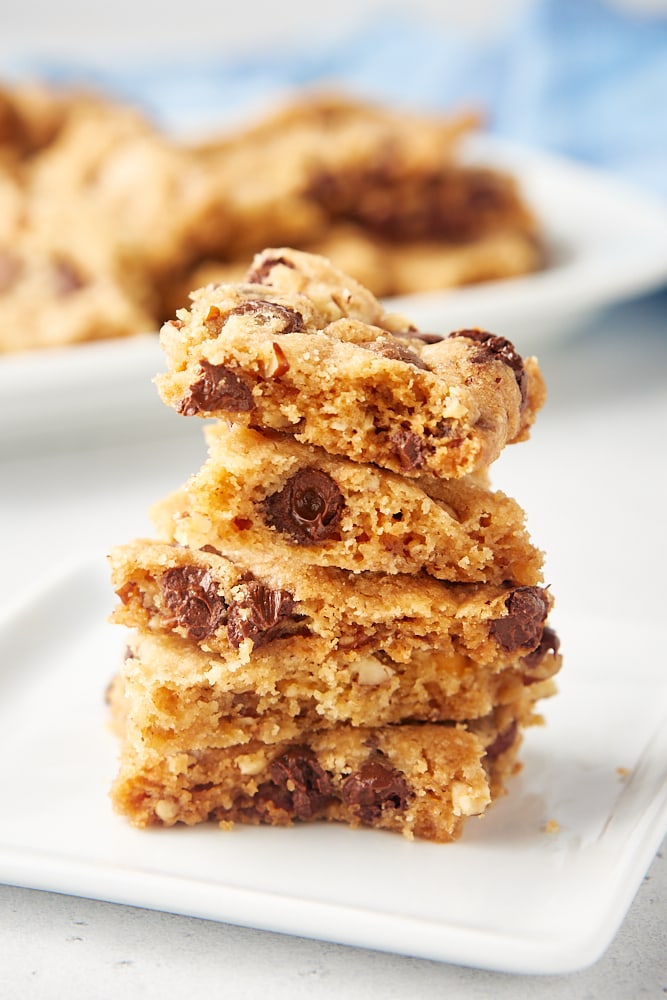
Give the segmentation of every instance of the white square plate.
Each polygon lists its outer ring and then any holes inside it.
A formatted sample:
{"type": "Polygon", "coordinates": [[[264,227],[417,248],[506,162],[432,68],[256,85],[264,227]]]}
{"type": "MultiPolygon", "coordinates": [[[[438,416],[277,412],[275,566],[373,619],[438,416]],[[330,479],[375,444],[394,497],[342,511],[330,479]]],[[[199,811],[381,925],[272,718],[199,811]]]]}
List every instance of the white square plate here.
{"type": "Polygon", "coordinates": [[[563,973],[593,962],[610,943],[667,829],[667,676],[662,659],[663,631],[616,621],[557,621],[567,657],[559,695],[544,706],[548,725],[529,731],[523,748],[524,771],[511,783],[511,792],[480,820],[470,820],[461,840],[449,846],[408,840],[392,834],[319,823],[284,829],[241,827],[222,833],[213,825],[137,831],[112,812],[107,793],[115,768],[115,743],[106,728],[105,689],[118,664],[124,644],[123,630],[105,622],[114,600],[103,558],[72,569],[7,613],[0,630],[0,881],[141,906],[460,964],[524,973],[563,973]],[[558,832],[544,832],[549,821],[557,822],[558,832]]]}
{"type": "MultiPolygon", "coordinates": [[[[542,223],[549,252],[549,265],[539,273],[442,292],[413,295],[388,300],[388,307],[403,312],[423,330],[444,332],[475,325],[511,339],[521,353],[535,352],[589,318],[595,311],[667,285],[667,205],[605,173],[555,156],[507,143],[490,136],[474,136],[467,142],[465,154],[469,160],[508,170],[519,180],[527,200],[542,223]]],[[[150,379],[165,366],[155,333],[131,338],[0,357],[0,448],[52,440],[57,436],[74,438],[127,431],[139,418],[146,429],[172,432],[180,420],[160,403],[150,379]]]]}

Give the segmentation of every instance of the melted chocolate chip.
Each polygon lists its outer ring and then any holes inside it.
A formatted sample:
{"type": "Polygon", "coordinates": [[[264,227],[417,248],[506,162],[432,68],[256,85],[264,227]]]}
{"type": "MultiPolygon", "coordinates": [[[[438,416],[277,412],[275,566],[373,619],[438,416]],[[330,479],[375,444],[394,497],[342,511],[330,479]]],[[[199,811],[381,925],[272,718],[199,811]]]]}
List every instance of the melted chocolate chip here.
{"type": "Polygon", "coordinates": [[[429,368],[416,353],[398,342],[392,341],[385,338],[378,338],[376,341],[362,346],[366,349],[386,358],[403,362],[421,370],[429,370],[429,368]]]}
{"type": "Polygon", "coordinates": [[[529,651],[534,650],[541,642],[543,635],[543,628],[547,615],[549,606],[544,591],[537,587],[522,587],[513,591],[504,603],[509,613],[504,617],[490,621],[490,633],[501,648],[508,652],[515,652],[521,649],[529,651]]]}
{"type": "Polygon", "coordinates": [[[542,637],[538,645],[533,651],[523,658],[524,663],[528,669],[535,669],[541,664],[548,652],[552,652],[557,655],[560,645],[560,641],[555,631],[548,626],[543,629],[542,637]]]}
{"type": "Polygon", "coordinates": [[[255,648],[266,644],[282,635],[288,634],[292,624],[297,620],[293,614],[294,604],[292,595],[284,590],[274,590],[258,581],[252,580],[243,585],[243,597],[232,602],[229,607],[227,623],[229,641],[237,649],[246,638],[252,640],[255,648]]]}
{"type": "Polygon", "coordinates": [[[281,787],[270,780],[260,784],[249,806],[249,815],[258,817],[259,821],[276,822],[272,818],[276,811],[284,813],[291,817],[293,813],[292,795],[285,787],[281,787]]]}
{"type": "Polygon", "coordinates": [[[301,468],[289,478],[282,490],[266,498],[262,505],[266,522],[281,532],[289,535],[297,544],[306,545],[326,540],[339,538],[339,525],[345,504],[343,495],[335,481],[323,471],[309,467],[301,468]]]}
{"type": "Polygon", "coordinates": [[[494,759],[507,750],[514,744],[518,733],[518,726],[515,719],[506,729],[499,733],[490,745],[486,749],[486,755],[490,758],[494,759]]]}
{"type": "Polygon", "coordinates": [[[267,279],[275,266],[279,264],[294,269],[295,265],[283,257],[266,257],[256,266],[251,268],[247,273],[245,277],[245,282],[253,284],[271,284],[267,279]]]}
{"type": "Polygon", "coordinates": [[[192,384],[178,405],[178,412],[187,416],[218,411],[229,412],[251,412],[255,405],[251,390],[233,370],[224,365],[214,365],[203,359],[198,366],[202,376],[192,384]]]}
{"type": "Polygon", "coordinates": [[[238,315],[252,316],[253,320],[260,325],[277,320],[283,324],[283,329],[277,332],[284,334],[301,331],[304,327],[302,314],[295,310],[277,303],[273,303],[262,299],[256,300],[247,300],[229,311],[225,318],[225,322],[232,316],[238,315]]]}
{"type": "Polygon", "coordinates": [[[297,819],[308,820],[319,813],[334,797],[334,789],[330,774],[322,768],[312,750],[306,746],[295,745],[291,747],[273,761],[268,769],[277,793],[277,804],[282,808],[286,808],[297,819]]]}
{"type": "Polygon", "coordinates": [[[427,344],[432,344],[440,342],[443,338],[443,335],[437,334],[425,333],[413,328],[409,328],[399,334],[403,337],[409,337],[420,340],[427,344]]]}
{"type": "Polygon", "coordinates": [[[425,459],[421,437],[407,428],[399,428],[390,437],[393,450],[399,460],[402,467],[405,471],[412,471],[424,467],[425,459]]]}
{"type": "Polygon", "coordinates": [[[444,165],[408,178],[397,175],[390,143],[382,155],[374,157],[370,163],[353,171],[338,175],[333,171],[319,170],[313,174],[307,188],[308,195],[323,207],[329,217],[347,220],[392,243],[427,241],[465,242],[492,228],[497,229],[500,222],[517,210],[517,199],[512,186],[500,181],[492,171],[467,166],[463,168],[444,165]]]}
{"type": "Polygon", "coordinates": [[[212,635],[222,622],[226,611],[226,601],[219,595],[216,582],[207,570],[193,565],[170,568],[161,575],[159,582],[164,603],[172,614],[175,624],[185,629],[189,637],[200,640],[212,635]]]}
{"type": "Polygon", "coordinates": [[[372,823],[380,818],[384,810],[389,809],[403,811],[414,795],[403,774],[378,758],[373,758],[365,763],[359,770],[348,777],[342,787],[342,798],[347,805],[354,808],[361,820],[366,823],[372,823]]]}
{"type": "Polygon", "coordinates": [[[500,360],[513,370],[521,395],[521,405],[524,406],[527,398],[527,377],[522,358],[516,350],[513,344],[505,338],[497,336],[481,330],[472,329],[456,331],[448,336],[453,337],[463,337],[479,344],[480,348],[472,358],[473,363],[482,364],[490,360],[500,360]]]}

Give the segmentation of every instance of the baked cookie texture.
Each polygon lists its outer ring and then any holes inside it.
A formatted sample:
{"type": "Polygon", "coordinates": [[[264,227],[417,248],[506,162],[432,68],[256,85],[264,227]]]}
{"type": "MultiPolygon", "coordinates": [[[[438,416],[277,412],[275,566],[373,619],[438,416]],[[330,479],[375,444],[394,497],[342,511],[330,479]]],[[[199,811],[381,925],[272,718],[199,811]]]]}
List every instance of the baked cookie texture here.
{"type": "Polygon", "coordinates": [[[452,583],[471,582],[537,584],[542,580],[542,553],[533,545],[526,530],[524,512],[514,500],[467,477],[454,480],[425,476],[409,478],[370,464],[352,461],[315,446],[302,444],[289,434],[262,433],[241,424],[214,423],[204,427],[210,455],[203,467],[180,488],[154,505],[151,515],[162,536],[194,550],[208,544],[234,558],[261,562],[269,551],[301,567],[328,566],[355,571],[414,574],[422,572],[452,583]],[[321,498],[322,509],[313,516],[308,503],[313,495],[321,498]]]}
{"type": "Polygon", "coordinates": [[[168,369],[156,379],[163,399],[185,416],[214,418],[202,426],[209,452],[200,470],[151,509],[156,535],[116,546],[109,556],[112,584],[119,600],[111,618],[128,631],[125,658],[108,692],[112,722],[120,741],[119,771],[111,793],[115,808],[138,826],[197,822],[286,824],[314,820],[340,821],[445,842],[460,836],[466,818],[483,814],[514,773],[525,728],[540,721],[538,702],[553,694],[561,660],[558,637],[549,622],[554,599],[543,577],[543,554],[531,541],[520,504],[490,486],[489,465],[507,444],[525,439],[545,396],[537,360],[521,358],[509,341],[475,329],[443,337],[420,333],[409,321],[386,312],[372,293],[320,256],[284,247],[258,253],[243,281],[194,291],[193,304],[162,329],[168,369]]]}
{"type": "Polygon", "coordinates": [[[403,317],[386,312],[372,294],[321,257],[280,247],[259,253],[241,285],[209,285],[194,294],[191,308],[164,325],[160,334],[169,369],[156,379],[163,401],[185,415],[225,417],[251,425],[293,434],[298,441],[319,446],[329,452],[413,477],[429,474],[439,478],[455,478],[476,472],[494,462],[506,444],[525,439],[546,394],[535,359],[522,360],[508,340],[477,330],[458,330],[444,338],[420,333],[403,317]]]}
{"type": "Polygon", "coordinates": [[[300,94],[259,121],[201,142],[185,141],[165,133],[139,109],[102,95],[22,84],[0,86],[0,304],[7,319],[0,331],[0,354],[154,331],[188,301],[189,291],[213,281],[235,282],[246,272],[254,254],[267,246],[291,246],[329,257],[377,295],[386,297],[527,273],[543,265],[540,228],[513,178],[493,169],[464,163],[460,142],[482,123],[473,114],[430,116],[397,111],[332,94],[300,94]]]}

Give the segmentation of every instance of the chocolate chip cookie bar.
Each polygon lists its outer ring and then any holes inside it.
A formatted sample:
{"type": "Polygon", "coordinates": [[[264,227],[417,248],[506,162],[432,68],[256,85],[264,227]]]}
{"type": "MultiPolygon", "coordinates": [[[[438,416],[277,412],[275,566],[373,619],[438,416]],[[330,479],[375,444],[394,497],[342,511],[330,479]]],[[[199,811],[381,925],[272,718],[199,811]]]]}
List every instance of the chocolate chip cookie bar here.
{"type": "Polygon", "coordinates": [[[255,650],[249,659],[233,649],[214,653],[175,634],[138,628],[128,639],[121,677],[127,708],[126,733],[147,750],[161,753],[171,750],[201,750],[239,745],[255,739],[267,743],[298,737],[304,729],[317,730],[333,725],[378,726],[412,721],[464,721],[482,718],[498,706],[512,704],[524,710],[555,692],[551,678],[558,668],[557,641],[548,628],[535,652],[513,657],[510,665],[492,664],[479,668],[472,658],[436,650],[429,654],[418,648],[409,662],[394,662],[380,650],[330,650],[325,640],[313,635],[287,635],[255,650]]]}
{"type": "Polygon", "coordinates": [[[195,549],[211,545],[233,558],[261,560],[269,548],[303,572],[310,566],[332,566],[357,572],[428,574],[452,582],[479,582],[533,585],[541,582],[542,553],[532,545],[525,527],[525,514],[515,501],[468,478],[449,481],[427,477],[412,480],[373,466],[330,455],[318,447],[301,444],[289,435],[263,434],[239,424],[231,426],[218,422],[204,428],[209,450],[208,462],[180,489],[156,504],[150,513],[161,537],[195,549]]]}
{"type": "Polygon", "coordinates": [[[491,464],[507,444],[525,439],[546,394],[537,361],[520,357],[509,341],[479,330],[459,330],[444,338],[420,334],[408,321],[386,313],[370,293],[322,258],[284,248],[259,254],[242,285],[204,287],[194,294],[191,310],[181,310],[176,320],[165,324],[160,335],[169,368],[156,379],[163,401],[185,415],[213,416],[294,435],[295,439],[360,462],[372,463],[406,476],[461,477],[491,464]]]}
{"type": "Polygon", "coordinates": [[[112,550],[110,557],[112,581],[120,600],[113,619],[131,627],[175,633],[212,652],[251,662],[257,651],[289,635],[318,636],[331,650],[374,655],[385,665],[407,664],[419,653],[453,659],[455,671],[472,659],[476,668],[502,669],[539,648],[553,599],[548,588],[482,584],[447,584],[423,574],[354,574],[335,568],[312,567],[303,573],[271,554],[262,561],[234,562],[214,552],[140,539],[112,550]]]}
{"type": "MultiPolygon", "coordinates": [[[[520,738],[517,721],[501,710],[476,727],[426,724],[373,728],[338,726],[312,733],[303,731],[297,739],[268,744],[254,742],[238,747],[151,755],[140,748],[127,748],[111,793],[115,808],[137,826],[194,824],[213,819],[224,828],[236,823],[283,826],[306,821],[323,820],[344,822],[353,827],[366,826],[441,842],[457,839],[467,818],[483,814],[489,803],[503,793],[505,779],[514,769],[520,738]]],[[[123,720],[122,692],[117,687],[112,694],[112,711],[123,720]]]]}

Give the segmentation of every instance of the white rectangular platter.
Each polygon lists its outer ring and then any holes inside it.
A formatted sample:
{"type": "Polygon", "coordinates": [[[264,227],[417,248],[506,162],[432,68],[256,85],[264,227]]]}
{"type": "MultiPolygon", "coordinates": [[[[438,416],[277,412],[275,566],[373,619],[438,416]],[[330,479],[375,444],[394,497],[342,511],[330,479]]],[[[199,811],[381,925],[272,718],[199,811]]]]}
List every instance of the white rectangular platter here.
{"type": "Polygon", "coordinates": [[[6,611],[0,630],[0,880],[7,883],[118,902],[426,958],[512,972],[563,973],[593,962],[609,945],[667,829],[667,687],[662,630],[620,621],[557,620],[567,657],[559,695],[544,706],[548,725],[529,731],[523,750],[524,770],[512,781],[511,792],[480,820],[470,820],[462,839],[451,846],[409,841],[393,834],[321,824],[282,829],[238,827],[223,833],[213,825],[137,831],[112,812],[107,792],[114,773],[116,747],[106,727],[105,687],[117,668],[124,644],[123,630],[105,622],[114,601],[102,556],[98,561],[73,567],[6,611]]]}

